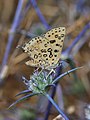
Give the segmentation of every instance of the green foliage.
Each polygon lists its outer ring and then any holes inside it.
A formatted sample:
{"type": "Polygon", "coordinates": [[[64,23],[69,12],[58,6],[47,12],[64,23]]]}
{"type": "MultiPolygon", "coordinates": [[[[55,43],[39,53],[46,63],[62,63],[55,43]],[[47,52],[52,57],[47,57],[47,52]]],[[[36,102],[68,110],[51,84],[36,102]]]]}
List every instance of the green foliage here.
{"type": "Polygon", "coordinates": [[[35,120],[35,115],[34,111],[30,110],[31,111],[27,110],[23,109],[24,110],[21,110],[19,114],[20,114],[20,120],[35,120]]]}

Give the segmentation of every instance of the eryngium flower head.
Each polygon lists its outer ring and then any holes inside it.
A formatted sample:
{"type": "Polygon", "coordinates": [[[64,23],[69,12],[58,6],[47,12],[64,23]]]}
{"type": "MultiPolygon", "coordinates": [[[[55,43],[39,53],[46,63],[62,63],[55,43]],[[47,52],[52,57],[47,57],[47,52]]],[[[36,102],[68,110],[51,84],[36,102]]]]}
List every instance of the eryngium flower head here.
{"type": "Polygon", "coordinates": [[[52,76],[44,77],[48,75],[47,74],[46,72],[41,72],[39,73],[34,73],[30,78],[30,80],[28,80],[24,77],[22,78],[24,82],[30,91],[34,92],[35,93],[43,93],[46,89],[46,87],[51,85],[52,83],[52,76]]]}

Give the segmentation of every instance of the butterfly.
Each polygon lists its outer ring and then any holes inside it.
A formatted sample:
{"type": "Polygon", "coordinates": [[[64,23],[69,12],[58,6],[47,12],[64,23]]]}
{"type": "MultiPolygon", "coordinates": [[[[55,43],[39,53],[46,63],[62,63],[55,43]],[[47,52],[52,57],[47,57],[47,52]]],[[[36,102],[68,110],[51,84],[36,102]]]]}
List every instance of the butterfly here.
{"type": "Polygon", "coordinates": [[[33,38],[27,42],[22,45],[22,49],[23,49],[25,53],[27,53],[30,58],[30,60],[26,62],[26,66],[27,65],[31,66],[45,69],[50,70],[54,68],[58,65],[60,59],[61,53],[63,47],[63,43],[65,38],[66,28],[64,27],[57,27],[59,28],[54,28],[48,31],[44,34],[40,36],[38,36],[34,38],[33,38]]]}

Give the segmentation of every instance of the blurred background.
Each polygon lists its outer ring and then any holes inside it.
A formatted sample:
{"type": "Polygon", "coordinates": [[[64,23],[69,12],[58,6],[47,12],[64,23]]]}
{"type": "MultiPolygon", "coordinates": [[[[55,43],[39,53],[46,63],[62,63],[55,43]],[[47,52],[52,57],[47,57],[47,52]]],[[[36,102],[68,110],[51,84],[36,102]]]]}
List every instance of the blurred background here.
{"type": "MultiPolygon", "coordinates": [[[[27,42],[28,36],[24,35],[27,33],[31,38],[38,35],[45,33],[48,29],[61,26],[66,26],[66,37],[64,43],[63,51],[62,56],[68,59],[69,63],[69,67],[63,70],[66,71],[72,69],[73,67],[84,66],[84,68],[77,71],[69,76],[66,76],[60,81],[56,91],[55,98],[56,103],[66,112],[71,120],[85,120],[84,109],[85,106],[90,104],[90,0],[0,0],[0,120],[36,120],[34,119],[40,120],[44,120],[48,102],[47,99],[41,96],[36,96],[18,104],[11,109],[7,111],[7,107],[21,97],[15,97],[16,94],[26,89],[26,87],[22,81],[22,75],[29,79],[33,72],[35,68],[25,65],[25,62],[28,56],[20,49],[15,48],[17,45],[21,45],[25,42],[27,42]]],[[[58,113],[54,107],[52,107],[48,120],[51,120],[56,117],[58,113]]]]}

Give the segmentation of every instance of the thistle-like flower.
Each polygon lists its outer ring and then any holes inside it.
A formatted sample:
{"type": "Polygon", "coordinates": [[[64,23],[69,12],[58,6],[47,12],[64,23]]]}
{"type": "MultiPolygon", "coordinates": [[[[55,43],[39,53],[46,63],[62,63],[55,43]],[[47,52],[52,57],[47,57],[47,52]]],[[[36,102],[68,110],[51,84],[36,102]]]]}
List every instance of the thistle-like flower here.
{"type": "Polygon", "coordinates": [[[27,87],[28,89],[29,90],[33,92],[34,93],[44,93],[45,92],[47,87],[50,86],[54,85],[52,83],[53,80],[51,75],[47,76],[49,77],[44,77],[48,75],[47,74],[46,72],[42,72],[38,73],[35,72],[30,78],[30,80],[28,80],[24,77],[22,77],[23,81],[27,87]]]}

